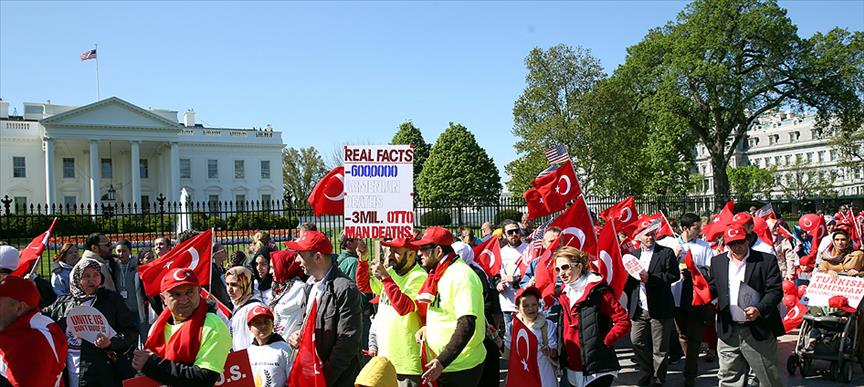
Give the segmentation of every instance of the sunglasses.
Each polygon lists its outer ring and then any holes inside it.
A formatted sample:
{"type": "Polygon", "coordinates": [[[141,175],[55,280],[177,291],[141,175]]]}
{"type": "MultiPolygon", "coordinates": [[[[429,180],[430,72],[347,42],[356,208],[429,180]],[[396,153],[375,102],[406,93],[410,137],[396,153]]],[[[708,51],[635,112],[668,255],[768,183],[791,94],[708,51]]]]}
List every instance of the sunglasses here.
{"type": "Polygon", "coordinates": [[[521,231],[518,229],[511,229],[506,231],[506,233],[509,235],[515,235],[519,233],[521,231]]]}
{"type": "Polygon", "coordinates": [[[555,272],[568,271],[574,268],[575,268],[576,264],[567,263],[559,266],[557,266],[554,268],[555,272]]]}

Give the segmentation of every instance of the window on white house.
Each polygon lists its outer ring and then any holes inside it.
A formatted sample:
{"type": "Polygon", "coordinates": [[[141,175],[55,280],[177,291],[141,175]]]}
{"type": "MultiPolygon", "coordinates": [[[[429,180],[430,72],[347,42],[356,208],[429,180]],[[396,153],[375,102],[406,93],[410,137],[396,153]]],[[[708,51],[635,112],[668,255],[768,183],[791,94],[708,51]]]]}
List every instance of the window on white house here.
{"type": "Polygon", "coordinates": [[[63,170],[63,178],[75,178],[75,158],[62,158],[63,170]]]}
{"type": "Polygon", "coordinates": [[[234,178],[237,179],[244,179],[245,177],[245,161],[243,160],[234,160],[234,178]]]}
{"type": "Polygon", "coordinates": [[[111,179],[113,176],[112,159],[108,158],[105,158],[101,159],[101,178],[111,179]]]}
{"type": "Polygon", "coordinates": [[[268,160],[261,160],[260,165],[260,175],[261,179],[270,179],[271,174],[270,173],[270,161],[268,160]]]}
{"type": "Polygon", "coordinates": [[[208,161],[208,178],[214,179],[218,178],[218,160],[212,159],[208,161]]]}
{"type": "Polygon", "coordinates": [[[149,160],[147,159],[139,159],[139,170],[140,168],[139,177],[142,178],[149,178],[149,160]]]}
{"type": "Polygon", "coordinates": [[[13,157],[13,177],[18,178],[22,178],[26,177],[26,162],[24,157],[20,157],[16,156],[17,157],[13,157]]]}

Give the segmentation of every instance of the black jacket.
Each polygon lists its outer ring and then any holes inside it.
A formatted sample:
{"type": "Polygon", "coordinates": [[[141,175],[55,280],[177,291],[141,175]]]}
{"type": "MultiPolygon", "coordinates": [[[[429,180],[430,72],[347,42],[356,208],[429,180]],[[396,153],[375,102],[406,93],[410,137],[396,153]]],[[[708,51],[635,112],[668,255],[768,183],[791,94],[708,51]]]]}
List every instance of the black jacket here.
{"type": "MultiPolygon", "coordinates": [[[[583,301],[571,308],[568,302],[562,305],[563,309],[558,323],[562,333],[565,326],[571,327],[577,325],[581,353],[580,354],[583,370],[586,375],[591,375],[599,373],[620,370],[620,364],[614,349],[606,346],[604,340],[611,330],[613,325],[612,319],[600,312],[603,299],[603,292],[611,291],[607,286],[602,284],[593,287],[583,301]]],[[[562,366],[567,364],[567,345],[560,345],[563,349],[560,361],[562,366]]],[[[558,336],[563,340],[563,336],[558,336]]]]}
{"type": "MultiPolygon", "coordinates": [[[[751,322],[743,323],[749,327],[754,338],[758,340],[774,339],[784,334],[785,332],[778,309],[778,305],[782,300],[782,280],[775,256],[750,249],[745,265],[744,282],[760,294],[761,298],[756,307],[760,313],[760,317],[751,322]]],[[[712,258],[709,283],[712,298],[718,299],[716,329],[719,338],[725,340],[729,339],[733,323],[730,308],[730,304],[728,280],[729,258],[727,252],[712,258]]]]}
{"type": "MultiPolygon", "coordinates": [[[[100,287],[96,293],[96,299],[92,306],[102,313],[109,324],[118,334],[111,339],[111,344],[109,350],[104,350],[85,340],[81,340],[81,361],[79,370],[80,386],[120,386],[123,379],[134,376],[134,372],[131,368],[129,361],[131,351],[136,347],[139,338],[138,329],[135,316],[130,312],[123,299],[118,293],[100,287]],[[118,361],[110,360],[115,354],[118,361]]],[[[42,313],[50,317],[58,323],[65,333],[66,327],[66,317],[71,309],[82,304],[70,295],[62,295],[54,303],[43,309],[42,313]]]]}
{"type": "MultiPolygon", "coordinates": [[[[320,297],[315,325],[316,348],[324,366],[324,375],[328,387],[353,387],[355,379],[361,368],[362,345],[361,341],[363,329],[361,315],[361,295],[356,286],[338,267],[334,266],[324,279],[324,290],[320,297]]],[[[312,285],[305,285],[303,307],[305,311],[312,285]]],[[[303,322],[308,318],[304,312],[303,322]]]]}
{"type": "MultiPolygon", "coordinates": [[[[656,319],[674,319],[674,300],[670,286],[681,278],[678,262],[673,250],[655,243],[652,257],[647,271],[649,279],[646,285],[647,304],[651,318],[656,319]]],[[[640,295],[640,281],[629,276],[624,291],[628,296],[628,310],[631,320],[635,319],[641,309],[639,301],[640,295]]],[[[638,254],[642,254],[641,248],[638,254]]]]}

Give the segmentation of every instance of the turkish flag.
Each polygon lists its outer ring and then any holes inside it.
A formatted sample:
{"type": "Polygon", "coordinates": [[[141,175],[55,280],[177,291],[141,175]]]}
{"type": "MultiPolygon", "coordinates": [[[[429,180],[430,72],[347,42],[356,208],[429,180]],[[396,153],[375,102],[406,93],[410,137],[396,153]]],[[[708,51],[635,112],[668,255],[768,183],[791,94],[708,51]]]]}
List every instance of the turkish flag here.
{"type": "Polygon", "coordinates": [[[293,386],[326,387],[326,382],[323,373],[323,363],[318,354],[315,343],[315,325],[317,314],[317,300],[313,300],[311,308],[302,332],[300,345],[297,351],[288,380],[288,385],[293,386]]]}
{"type": "Polygon", "coordinates": [[[692,306],[698,306],[710,303],[711,299],[709,284],[694,263],[691,251],[688,249],[685,256],[685,263],[689,272],[690,272],[693,285],[693,291],[692,306]]]}
{"type": "Polygon", "coordinates": [[[477,262],[490,278],[500,273],[501,267],[501,254],[499,240],[493,236],[483,243],[473,248],[474,256],[474,261],[477,262]]]}
{"type": "Polygon", "coordinates": [[[519,318],[513,318],[512,331],[508,365],[507,387],[541,387],[541,380],[537,356],[539,352],[538,343],[538,339],[533,332],[524,325],[519,318]]]}
{"type": "Polygon", "coordinates": [[[597,258],[596,262],[599,274],[603,277],[609,287],[611,288],[616,299],[620,297],[628,278],[628,274],[623,264],[623,262],[614,222],[608,222],[604,226],[599,235],[597,243],[597,258]]]}
{"type": "Polygon", "coordinates": [[[801,304],[799,299],[794,306],[788,309],[786,314],[782,320],[785,330],[787,334],[799,326],[803,321],[803,317],[807,312],[807,308],[801,304]]]}
{"type": "Polygon", "coordinates": [[[851,240],[853,243],[853,248],[861,248],[862,244],[864,240],[862,240],[862,231],[860,225],[857,221],[851,208],[846,214],[845,223],[849,225],[850,235],[851,240]]]}
{"type": "Polygon", "coordinates": [[[33,239],[24,250],[20,252],[18,265],[11,275],[19,277],[23,277],[31,271],[31,267],[41,255],[48,243],[50,236],[57,221],[57,218],[54,218],[48,230],[33,239]]]}
{"type": "Polygon", "coordinates": [[[210,279],[213,230],[209,229],[197,235],[176,246],[166,254],[153,261],[138,267],[139,275],[146,294],[150,296],[155,296],[160,293],[161,279],[170,268],[187,267],[193,271],[199,280],[199,285],[208,287],[210,279]]]}
{"type": "Polygon", "coordinates": [[[615,223],[615,227],[618,232],[622,232],[628,235],[633,232],[637,225],[639,215],[636,209],[633,196],[628,196],[628,197],[609,208],[601,212],[599,216],[609,222],[615,223]]]}
{"type": "Polygon", "coordinates": [[[568,202],[574,199],[582,193],[574,168],[569,160],[559,166],[549,174],[537,178],[532,181],[532,188],[528,189],[523,195],[528,205],[528,214],[529,218],[534,218],[554,213],[559,211],[565,208],[568,202]]]}
{"type": "Polygon", "coordinates": [[[817,248],[821,241],[827,234],[827,229],[824,217],[814,214],[806,214],[801,217],[798,223],[802,230],[812,237],[811,246],[809,254],[799,259],[800,266],[813,266],[818,252],[817,248]]]}
{"type": "Polygon", "coordinates": [[[656,222],[660,222],[660,225],[656,235],[658,239],[665,236],[673,236],[674,232],[671,226],[665,216],[662,212],[657,212],[650,215],[640,215],[638,222],[638,226],[634,229],[634,233],[631,237],[635,238],[639,231],[656,222]]]}
{"type": "Polygon", "coordinates": [[[540,290],[546,308],[551,307],[554,303],[554,295],[557,275],[554,271],[555,264],[554,257],[554,253],[557,249],[562,236],[560,236],[552,242],[548,248],[546,248],[539,258],[535,270],[535,287],[540,290]]]}
{"type": "Polygon", "coordinates": [[[734,214],[734,201],[730,200],[726,204],[722,210],[715,216],[709,224],[703,227],[703,234],[708,242],[715,242],[725,231],[731,225],[734,214]]]}
{"type": "Polygon", "coordinates": [[[765,243],[769,246],[774,246],[773,235],[767,223],[764,218],[758,217],[753,217],[754,226],[753,231],[761,241],[765,243]]]}
{"type": "Polygon", "coordinates": [[[583,197],[579,196],[573,204],[554,220],[550,224],[550,226],[558,226],[561,230],[559,246],[571,246],[592,255],[596,252],[597,240],[593,225],[588,208],[583,197]]]}
{"type": "Polygon", "coordinates": [[[335,168],[322,178],[313,189],[309,196],[308,201],[316,216],[327,215],[342,215],[344,212],[344,167],[340,166],[335,168]]]}

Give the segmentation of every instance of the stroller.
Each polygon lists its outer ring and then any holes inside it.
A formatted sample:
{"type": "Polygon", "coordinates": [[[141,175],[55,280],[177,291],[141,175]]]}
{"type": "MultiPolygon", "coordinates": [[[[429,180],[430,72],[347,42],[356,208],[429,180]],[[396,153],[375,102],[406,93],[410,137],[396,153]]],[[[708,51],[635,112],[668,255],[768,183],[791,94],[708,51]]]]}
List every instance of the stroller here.
{"type": "Polygon", "coordinates": [[[831,363],[828,376],[842,383],[850,383],[853,377],[853,370],[855,363],[859,361],[856,354],[856,350],[858,342],[857,313],[850,313],[839,309],[818,307],[811,307],[804,316],[794,351],[787,361],[787,369],[789,376],[794,375],[796,368],[800,370],[802,377],[814,375],[816,371],[813,366],[813,361],[818,360],[831,363]]]}

